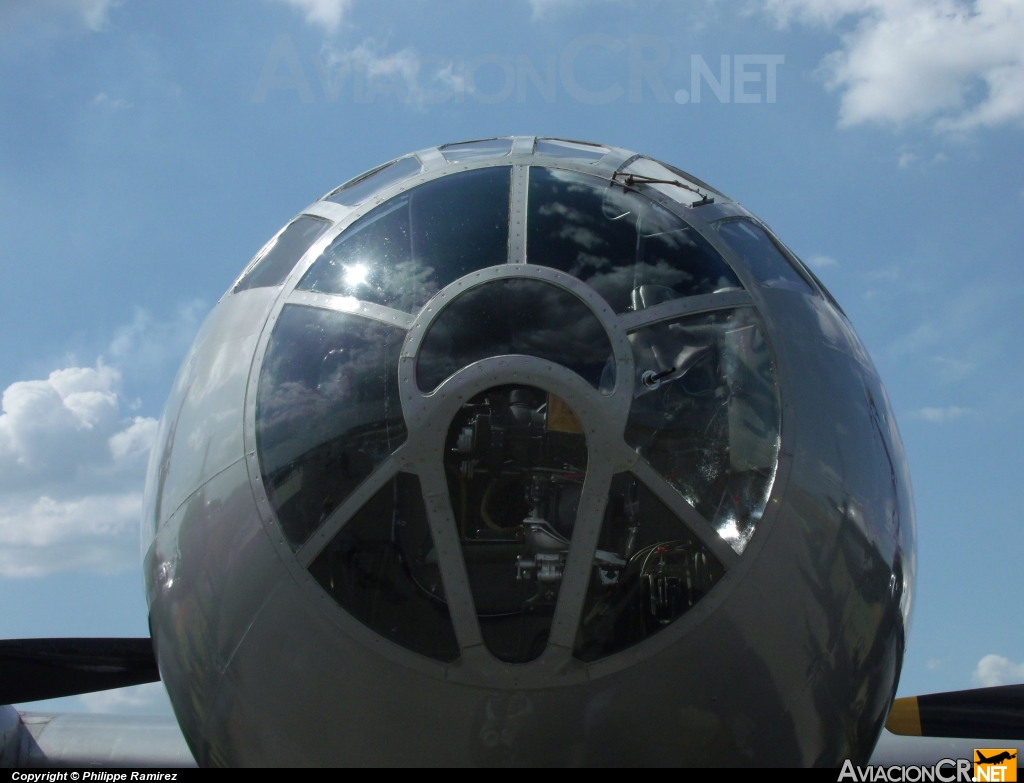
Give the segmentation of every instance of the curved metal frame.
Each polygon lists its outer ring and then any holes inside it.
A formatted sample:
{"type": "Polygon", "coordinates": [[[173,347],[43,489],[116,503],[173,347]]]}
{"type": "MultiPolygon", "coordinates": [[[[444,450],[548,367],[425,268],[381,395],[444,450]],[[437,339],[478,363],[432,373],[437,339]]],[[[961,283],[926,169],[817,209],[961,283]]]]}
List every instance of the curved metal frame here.
{"type": "Polygon", "coordinates": [[[404,666],[441,678],[470,684],[509,687],[549,687],[610,674],[660,651],[688,633],[717,607],[746,572],[769,534],[785,488],[792,459],[792,413],[785,391],[789,384],[788,361],[775,349],[774,328],[761,302],[756,282],[733,252],[694,208],[650,187],[633,188],[689,222],[719,252],[744,284],[745,290],[676,299],[646,310],[616,316],[603,298],[582,281],[557,270],[526,263],[526,209],[529,165],[570,170],[608,178],[641,156],[615,147],[597,163],[533,156],[534,137],[515,137],[511,154],[464,163],[448,163],[436,148],[416,153],[423,165],[421,173],[388,187],[352,209],[321,200],[301,212],[337,221],[295,265],[267,318],[252,361],[246,396],[244,431],[248,476],[265,529],[293,577],[346,633],[404,666]],[[507,664],[492,657],[483,642],[461,552],[441,457],[450,421],[465,400],[490,387],[511,383],[535,385],[563,397],[577,415],[587,437],[588,469],[548,644],[541,658],[526,664],[507,664]],[[742,556],[736,554],[709,523],[659,474],[627,446],[622,436],[631,405],[635,372],[627,332],[684,315],[746,306],[755,308],[764,323],[775,366],[781,405],[780,452],[767,506],[742,556]],[[273,328],[285,303],[354,314],[408,330],[399,361],[398,380],[408,437],[329,517],[296,552],[286,543],[263,484],[255,438],[255,401],[263,360],[273,328]],[[511,166],[509,253],[506,264],[479,270],[449,284],[414,314],[341,296],[297,290],[295,286],[323,251],[339,234],[380,203],[423,183],[458,172],[496,166],[511,166]],[[612,475],[629,471],[645,484],[722,562],[727,571],[713,590],[683,616],[658,633],[622,651],[588,664],[572,658],[572,648],[589,580],[612,475]],[[461,657],[452,664],[442,664],[384,639],[339,607],[311,576],[306,567],[363,504],[400,471],[419,476],[461,657]],[[479,361],[456,372],[431,393],[420,392],[415,381],[415,362],[422,338],[446,305],[468,289],[510,277],[537,279],[567,291],[585,303],[603,325],[613,347],[617,378],[612,393],[604,395],[566,367],[531,356],[500,356],[479,361]]]}

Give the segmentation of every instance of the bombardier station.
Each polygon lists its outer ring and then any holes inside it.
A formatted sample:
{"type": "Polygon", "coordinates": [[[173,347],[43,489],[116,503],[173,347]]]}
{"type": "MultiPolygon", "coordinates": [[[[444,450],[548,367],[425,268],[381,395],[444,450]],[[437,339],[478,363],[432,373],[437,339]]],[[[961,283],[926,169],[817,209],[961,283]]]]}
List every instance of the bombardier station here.
{"type": "Polygon", "coordinates": [[[672,166],[614,147],[555,139],[516,136],[455,144],[406,155],[347,183],[307,207],[268,242],[210,314],[179,372],[163,415],[149,468],[142,547],[152,633],[159,669],[186,740],[201,765],[830,765],[867,760],[887,718],[901,669],[915,573],[915,524],[909,477],[892,410],[871,361],[842,310],[811,272],[762,221],[718,191],[672,166]]]}

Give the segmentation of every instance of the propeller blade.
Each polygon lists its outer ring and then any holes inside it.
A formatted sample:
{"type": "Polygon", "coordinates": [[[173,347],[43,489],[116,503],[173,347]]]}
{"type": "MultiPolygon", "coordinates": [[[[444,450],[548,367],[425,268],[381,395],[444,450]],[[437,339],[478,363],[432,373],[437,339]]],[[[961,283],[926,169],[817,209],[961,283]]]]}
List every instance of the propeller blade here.
{"type": "Polygon", "coordinates": [[[0,641],[0,704],[9,704],[68,696],[158,681],[160,676],[150,638],[52,638],[48,639],[21,639],[0,641]]]}
{"type": "Polygon", "coordinates": [[[1024,740],[1024,684],[941,693],[895,699],[885,726],[891,733],[914,736],[1024,740]]]}

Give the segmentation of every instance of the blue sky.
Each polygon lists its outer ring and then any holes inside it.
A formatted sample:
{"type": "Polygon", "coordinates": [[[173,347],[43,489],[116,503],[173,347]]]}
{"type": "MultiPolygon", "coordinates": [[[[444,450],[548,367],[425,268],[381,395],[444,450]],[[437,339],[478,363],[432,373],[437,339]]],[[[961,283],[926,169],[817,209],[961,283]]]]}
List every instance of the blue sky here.
{"type": "MultiPolygon", "coordinates": [[[[900,692],[905,695],[1024,680],[1019,477],[1024,470],[1024,371],[1020,343],[1024,317],[1024,2],[1020,0],[699,0],[512,0],[502,3],[341,0],[240,0],[218,3],[91,0],[0,0],[0,272],[4,283],[0,322],[0,597],[0,637],[146,634],[137,548],[137,524],[146,454],[173,374],[203,317],[258,248],[292,215],[343,180],[401,153],[450,141],[516,133],[587,139],[623,146],[666,160],[710,182],[762,217],[819,274],[845,308],[877,364],[896,409],[913,476],[920,535],[918,600],[900,692]],[[690,77],[702,66],[719,79],[724,57],[731,77],[715,94],[705,77],[697,102],[690,77]],[[774,57],[775,96],[770,102],[767,67],[746,55],[774,57]],[[753,80],[741,83],[747,101],[737,100],[736,71],[753,80]]],[[[159,685],[59,701],[59,708],[131,711],[167,710],[159,685]]]]}

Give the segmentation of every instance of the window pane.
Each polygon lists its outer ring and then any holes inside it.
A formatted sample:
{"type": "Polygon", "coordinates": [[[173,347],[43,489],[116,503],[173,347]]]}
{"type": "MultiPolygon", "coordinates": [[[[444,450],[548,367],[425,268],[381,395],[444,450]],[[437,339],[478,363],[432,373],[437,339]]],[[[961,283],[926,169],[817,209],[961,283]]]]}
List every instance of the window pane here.
{"type": "Polygon", "coordinates": [[[538,139],[535,143],[534,153],[541,156],[572,159],[591,162],[599,160],[609,152],[608,148],[592,144],[555,139],[538,139]]]}
{"type": "MultiPolygon", "coordinates": [[[[629,164],[622,170],[624,174],[666,181],[659,183],[652,183],[648,186],[676,201],[686,204],[691,204],[701,201],[703,196],[710,196],[713,203],[715,196],[722,195],[692,175],[650,158],[640,157],[629,164]],[[687,187],[679,187],[680,184],[687,187]]],[[[700,215],[704,217],[703,210],[700,215]]]]}
{"type": "MultiPolygon", "coordinates": [[[[802,271],[808,275],[814,283],[821,294],[829,303],[845,316],[845,312],[834,297],[816,274],[812,271],[808,265],[794,255],[790,249],[787,247],[785,251],[788,257],[795,259],[800,266],[802,271]]],[[[780,241],[776,237],[776,242],[780,241]]]]}
{"type": "Polygon", "coordinates": [[[447,433],[445,464],[450,495],[470,585],[485,644],[497,658],[519,664],[536,659],[545,650],[587,467],[587,447],[581,424],[563,400],[531,386],[502,386],[489,389],[470,400],[456,415],[447,433]]]}
{"type": "Polygon", "coordinates": [[[678,319],[641,329],[629,335],[637,373],[634,397],[625,433],[626,441],[694,506],[738,553],[742,552],[765,508],[775,473],[779,447],[780,409],[774,368],[761,324],[750,307],[678,319]]]}
{"type": "Polygon", "coordinates": [[[422,342],[417,363],[417,382],[420,389],[430,392],[457,371],[477,361],[496,356],[517,354],[532,356],[558,363],[574,371],[596,388],[609,392],[615,384],[615,363],[610,341],[602,325],[586,304],[563,289],[540,281],[520,278],[497,280],[471,289],[451,302],[431,325],[422,342]]]}
{"type": "Polygon", "coordinates": [[[573,652],[576,657],[589,662],[616,652],[643,640],[680,617],[707,593],[724,573],[722,564],[657,497],[631,474],[624,473],[613,478],[591,579],[573,652]]]}
{"type": "Polygon", "coordinates": [[[762,229],[754,223],[746,220],[739,220],[713,224],[723,239],[746,263],[757,280],[767,287],[783,288],[813,295],[813,289],[792,266],[762,229]]]}
{"type": "Polygon", "coordinates": [[[407,156],[343,185],[324,199],[347,206],[354,206],[361,203],[371,196],[389,186],[419,173],[422,167],[420,161],[414,156],[407,156]]]}
{"type": "Polygon", "coordinates": [[[582,279],[599,292],[618,313],[640,309],[673,299],[742,287],[737,278],[717,252],[686,222],[638,193],[593,176],[541,167],[530,167],[527,256],[530,263],[556,268],[582,279]]]}
{"type": "Polygon", "coordinates": [[[405,331],[361,317],[313,308],[287,305],[278,319],[263,362],[257,398],[256,431],[263,481],[288,541],[297,549],[348,495],[406,440],[406,430],[397,389],[398,359],[405,331]]]}
{"type": "Polygon", "coordinates": [[[482,158],[502,156],[510,154],[512,146],[512,138],[494,138],[446,145],[440,148],[442,154],[448,162],[464,161],[482,158]]]}
{"type": "Polygon", "coordinates": [[[247,289],[280,285],[309,248],[332,224],[326,220],[309,216],[302,216],[287,226],[265,250],[255,264],[233,288],[234,293],[247,289]]]}
{"type": "Polygon", "coordinates": [[[503,166],[462,172],[425,183],[381,204],[344,231],[324,252],[298,284],[301,289],[349,296],[414,313],[441,288],[473,270],[507,262],[510,179],[511,168],[503,166]]]}
{"type": "Polygon", "coordinates": [[[356,513],[309,566],[311,574],[343,608],[374,631],[400,645],[436,660],[453,661],[459,656],[459,649],[450,617],[418,477],[402,473],[388,483],[356,513]]]}

